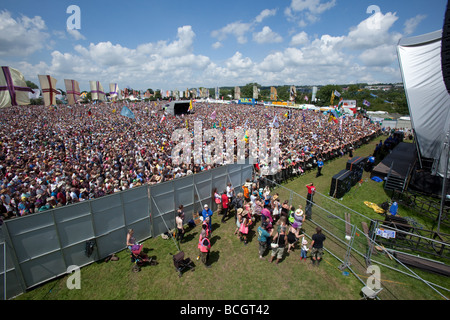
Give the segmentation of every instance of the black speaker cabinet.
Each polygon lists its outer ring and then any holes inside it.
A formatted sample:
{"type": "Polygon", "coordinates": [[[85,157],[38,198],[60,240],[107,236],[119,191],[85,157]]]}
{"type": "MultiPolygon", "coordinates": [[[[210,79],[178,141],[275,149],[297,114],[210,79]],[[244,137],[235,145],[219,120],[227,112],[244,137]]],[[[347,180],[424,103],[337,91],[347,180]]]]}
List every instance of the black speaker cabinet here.
{"type": "Polygon", "coordinates": [[[362,179],[363,172],[365,167],[367,163],[367,157],[355,157],[348,161],[346,165],[346,169],[353,172],[352,179],[352,187],[362,179]]]}
{"type": "Polygon", "coordinates": [[[342,170],[337,174],[333,176],[331,183],[330,192],[330,196],[334,197],[335,198],[341,198],[350,190],[352,186],[352,182],[354,178],[354,172],[347,170],[342,170]]]}

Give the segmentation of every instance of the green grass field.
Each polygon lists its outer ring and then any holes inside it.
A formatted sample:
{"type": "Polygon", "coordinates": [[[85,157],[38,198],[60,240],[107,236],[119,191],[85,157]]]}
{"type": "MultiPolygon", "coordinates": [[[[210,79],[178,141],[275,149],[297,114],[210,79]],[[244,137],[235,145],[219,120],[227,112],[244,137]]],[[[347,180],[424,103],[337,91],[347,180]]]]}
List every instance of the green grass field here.
{"type": "MultiPolygon", "coordinates": [[[[235,225],[233,216],[224,224],[220,223],[220,218],[214,213],[211,255],[211,268],[206,268],[197,259],[197,245],[200,228],[187,229],[186,241],[180,244],[181,250],[196,263],[195,271],[188,271],[179,279],[172,260],[172,255],[178,252],[172,239],[165,240],[160,237],[149,239],[144,242],[147,253],[160,263],[156,266],[147,266],[137,273],[133,272],[129,254],[126,250],[116,253],[120,260],[107,262],[99,261],[81,269],[81,289],[68,290],[66,283],[68,275],[47,283],[16,297],[16,300],[228,300],[238,301],[261,300],[357,300],[361,298],[361,289],[368,276],[364,271],[365,266],[356,257],[352,266],[357,276],[352,273],[345,275],[339,268],[341,262],[332,255],[325,252],[324,260],[319,267],[312,266],[310,261],[300,261],[300,252],[299,248],[284,257],[280,264],[269,263],[270,252],[260,261],[258,253],[258,243],[255,235],[256,227],[251,231],[250,241],[246,247],[234,234],[235,225]]],[[[344,168],[348,158],[343,157],[326,163],[323,170],[323,176],[316,178],[314,170],[294,180],[285,183],[273,192],[279,192],[281,200],[288,200],[290,195],[286,188],[290,189],[301,195],[306,196],[306,183],[314,182],[318,190],[324,197],[316,196],[317,205],[336,214],[343,212],[336,203],[326,199],[329,191],[332,176],[344,168]]],[[[381,299],[390,300],[442,300],[442,298],[422,282],[387,268],[382,268],[382,286],[387,288],[380,295],[381,299]]],[[[369,174],[365,172],[362,184],[356,186],[338,202],[373,219],[381,219],[381,216],[365,205],[364,200],[379,204],[391,198],[384,190],[382,183],[377,183],[369,179],[369,174]]],[[[346,251],[339,243],[328,237],[324,246],[342,260],[346,251]]],[[[436,283],[445,288],[450,288],[450,279],[413,270],[432,283],[436,283]]],[[[368,156],[373,150],[378,139],[356,150],[353,156],[368,156]]],[[[307,235],[311,236],[314,229],[313,222],[307,222],[304,227],[307,235]]],[[[365,218],[352,213],[352,223],[359,225],[365,218]]],[[[398,214],[406,216],[415,214],[400,206],[398,214]]],[[[303,204],[303,199],[297,196],[292,199],[294,205],[303,204]]],[[[378,255],[377,259],[389,263],[390,259],[384,255],[378,255]]],[[[425,226],[432,222],[415,217],[425,226]]]]}

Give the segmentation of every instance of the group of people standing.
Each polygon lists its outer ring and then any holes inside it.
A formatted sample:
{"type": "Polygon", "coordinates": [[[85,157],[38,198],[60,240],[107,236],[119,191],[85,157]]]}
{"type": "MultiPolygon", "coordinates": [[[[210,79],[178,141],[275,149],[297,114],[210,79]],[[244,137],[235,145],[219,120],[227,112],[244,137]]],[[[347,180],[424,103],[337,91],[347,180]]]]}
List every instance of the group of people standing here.
{"type": "MultiPolygon", "coordinates": [[[[300,251],[300,261],[307,261],[309,251],[313,265],[318,265],[322,259],[323,251],[323,243],[326,238],[318,226],[309,244],[302,228],[305,219],[305,215],[300,204],[296,209],[287,201],[281,202],[278,193],[272,194],[269,187],[259,188],[257,180],[252,182],[248,179],[242,187],[242,191],[236,194],[230,182],[221,194],[216,188],[211,192],[214,205],[213,210],[206,203],[200,213],[202,224],[197,247],[199,251],[197,260],[201,260],[205,266],[210,267],[208,261],[211,247],[212,225],[212,217],[215,212],[221,217],[221,224],[234,219],[236,226],[233,234],[246,246],[252,238],[252,229],[256,229],[256,233],[259,246],[258,253],[261,260],[265,259],[264,257],[270,248],[270,255],[269,262],[280,263],[286,253],[293,253],[299,243],[300,251]]],[[[184,214],[181,205],[176,218],[177,232],[177,240],[183,242],[184,230],[183,226],[184,214]]],[[[307,207],[312,205],[315,188],[312,183],[307,185],[308,190],[307,207]]]]}

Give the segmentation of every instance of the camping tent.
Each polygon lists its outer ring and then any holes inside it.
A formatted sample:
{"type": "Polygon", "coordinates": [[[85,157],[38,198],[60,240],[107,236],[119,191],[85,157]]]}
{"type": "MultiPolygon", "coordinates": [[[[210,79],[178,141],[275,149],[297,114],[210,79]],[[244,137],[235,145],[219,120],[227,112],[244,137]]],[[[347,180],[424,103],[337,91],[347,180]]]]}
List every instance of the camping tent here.
{"type": "Polygon", "coordinates": [[[441,57],[442,29],[431,33],[400,40],[397,47],[398,57],[402,74],[411,120],[416,136],[416,147],[421,158],[433,159],[434,163],[432,174],[443,177],[450,172],[448,164],[448,144],[450,137],[450,96],[446,88],[443,77],[441,57]]]}

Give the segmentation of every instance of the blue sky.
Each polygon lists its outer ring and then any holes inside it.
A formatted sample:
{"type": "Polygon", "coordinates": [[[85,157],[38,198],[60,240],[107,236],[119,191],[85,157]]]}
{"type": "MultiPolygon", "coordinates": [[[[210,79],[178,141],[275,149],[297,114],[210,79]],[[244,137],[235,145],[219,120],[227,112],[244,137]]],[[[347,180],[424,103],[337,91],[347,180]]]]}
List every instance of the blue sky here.
{"type": "Polygon", "coordinates": [[[382,0],[327,0],[191,1],[114,1],[16,0],[0,4],[0,63],[20,70],[26,78],[38,84],[37,74],[49,74],[58,80],[58,87],[63,88],[64,79],[78,80],[82,90],[88,90],[89,80],[101,81],[105,90],[109,83],[118,83],[120,88],[180,90],[193,87],[242,86],[253,81],[263,85],[314,85],[355,83],[402,82],[395,48],[399,39],[432,32],[442,28],[447,1],[441,0],[386,1],[382,0]],[[72,15],[65,11],[71,4],[80,7],[80,30],[67,31],[67,20],[72,15]],[[375,9],[368,13],[369,6],[375,9]]]}

